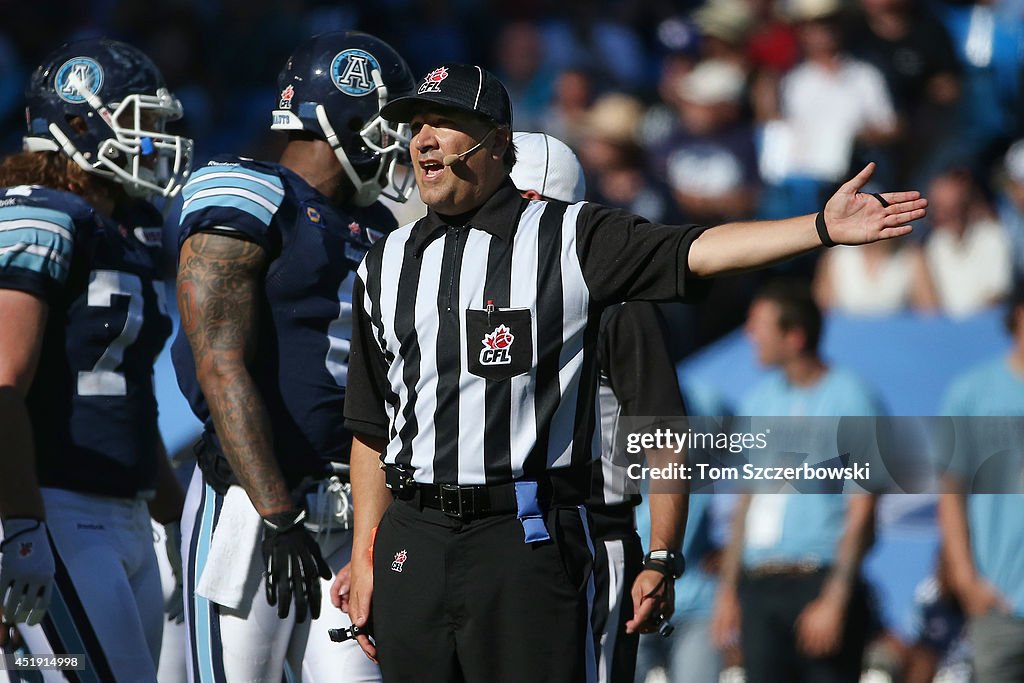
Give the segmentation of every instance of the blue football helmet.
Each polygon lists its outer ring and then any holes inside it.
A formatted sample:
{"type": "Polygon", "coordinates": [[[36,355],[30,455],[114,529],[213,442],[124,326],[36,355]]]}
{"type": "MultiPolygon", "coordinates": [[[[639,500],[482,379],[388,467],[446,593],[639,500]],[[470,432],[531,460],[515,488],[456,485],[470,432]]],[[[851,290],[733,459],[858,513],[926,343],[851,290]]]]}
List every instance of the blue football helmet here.
{"type": "Polygon", "coordinates": [[[191,169],[193,143],[190,139],[167,133],[165,123],[182,117],[182,105],[169,91],[159,70],[143,52],[122,42],[102,38],[77,41],[66,44],[47,57],[32,75],[26,93],[26,119],[29,130],[23,144],[27,151],[61,151],[88,172],[122,184],[133,197],[174,196],[184,183],[191,169]]]}
{"type": "Polygon", "coordinates": [[[371,204],[381,195],[402,203],[409,197],[413,186],[413,175],[408,167],[409,128],[407,124],[392,125],[380,117],[379,111],[389,100],[414,92],[415,83],[409,67],[398,53],[383,41],[365,33],[348,31],[319,34],[300,45],[290,58],[278,78],[280,93],[271,126],[272,130],[304,130],[329,143],[355,189],[354,204],[361,207],[371,204]]]}

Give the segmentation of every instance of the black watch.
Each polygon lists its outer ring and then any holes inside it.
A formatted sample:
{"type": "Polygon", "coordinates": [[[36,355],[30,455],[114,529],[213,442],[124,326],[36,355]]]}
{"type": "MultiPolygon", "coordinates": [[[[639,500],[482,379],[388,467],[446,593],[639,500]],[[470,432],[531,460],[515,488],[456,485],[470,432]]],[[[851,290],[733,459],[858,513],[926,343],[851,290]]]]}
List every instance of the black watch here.
{"type": "Polygon", "coordinates": [[[653,550],[647,553],[644,558],[644,569],[658,571],[670,577],[674,580],[682,576],[685,571],[686,564],[683,555],[669,550],[661,549],[659,550],[653,550]]]}

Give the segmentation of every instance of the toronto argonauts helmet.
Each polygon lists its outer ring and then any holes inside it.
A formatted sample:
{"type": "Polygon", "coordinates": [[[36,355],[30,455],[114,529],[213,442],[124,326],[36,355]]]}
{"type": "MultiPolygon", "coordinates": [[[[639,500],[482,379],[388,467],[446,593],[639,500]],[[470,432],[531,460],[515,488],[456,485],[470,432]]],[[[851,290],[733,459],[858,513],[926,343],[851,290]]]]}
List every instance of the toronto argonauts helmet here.
{"type": "Polygon", "coordinates": [[[168,90],[158,69],[144,53],[122,42],[102,38],[69,42],[47,57],[32,75],[26,93],[26,117],[28,129],[24,148],[29,151],[62,151],[86,171],[120,183],[134,196],[174,196],[184,183],[190,171],[193,145],[192,140],[165,132],[165,122],[181,118],[182,105],[168,90]]]}
{"type": "Polygon", "coordinates": [[[306,41],[291,56],[278,78],[279,98],[273,113],[272,130],[305,130],[330,144],[355,190],[354,203],[359,206],[370,205],[381,194],[396,201],[405,201],[412,191],[413,173],[396,172],[402,164],[408,164],[409,126],[389,124],[380,117],[379,110],[387,101],[414,91],[415,83],[409,68],[400,55],[386,43],[366,33],[348,31],[319,34],[306,41]]]}

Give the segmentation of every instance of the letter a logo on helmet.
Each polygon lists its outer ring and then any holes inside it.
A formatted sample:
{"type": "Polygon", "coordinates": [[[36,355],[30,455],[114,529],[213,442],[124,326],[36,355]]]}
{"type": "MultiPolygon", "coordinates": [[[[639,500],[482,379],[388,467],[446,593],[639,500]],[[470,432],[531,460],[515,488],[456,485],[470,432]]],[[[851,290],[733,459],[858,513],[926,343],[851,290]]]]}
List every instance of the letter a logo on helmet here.
{"type": "Polygon", "coordinates": [[[65,62],[59,69],[55,77],[55,88],[58,95],[64,101],[75,104],[81,103],[86,100],[85,91],[95,96],[100,90],[103,83],[103,70],[95,60],[87,57],[76,57],[65,62]]]}
{"type": "Polygon", "coordinates": [[[371,74],[373,70],[381,71],[381,67],[376,58],[368,52],[358,49],[349,49],[337,54],[332,63],[332,78],[335,86],[344,93],[355,96],[364,96],[374,91],[376,87],[371,74]]]}

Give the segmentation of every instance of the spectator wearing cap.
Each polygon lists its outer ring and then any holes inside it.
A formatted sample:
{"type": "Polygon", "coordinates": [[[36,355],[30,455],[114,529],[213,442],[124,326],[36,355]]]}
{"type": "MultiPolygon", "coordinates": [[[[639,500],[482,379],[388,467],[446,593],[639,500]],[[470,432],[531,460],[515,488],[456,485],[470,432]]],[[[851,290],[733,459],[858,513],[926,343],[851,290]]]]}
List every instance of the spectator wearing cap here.
{"type": "Polygon", "coordinates": [[[754,17],[746,0],[709,0],[692,14],[692,18],[700,33],[701,39],[700,49],[703,58],[728,61],[742,67],[747,65],[747,40],[753,27],[754,17]]]}
{"type": "Polygon", "coordinates": [[[887,144],[897,133],[897,121],[891,97],[882,74],[875,67],[850,57],[842,47],[842,18],[840,0],[792,0],[788,7],[804,54],[804,60],[781,80],[777,112],[761,111],[759,116],[766,120],[760,156],[761,177],[776,187],[763,195],[762,214],[768,217],[813,209],[826,191],[848,172],[858,145],[878,146],[887,144]]]}
{"type": "MultiPolygon", "coordinates": [[[[685,220],[705,224],[747,219],[753,215],[760,187],[753,130],[740,113],[746,78],[743,70],[732,62],[710,59],[703,61],[677,83],[679,127],[653,158],[652,165],[661,172],[654,175],[665,177],[676,208],[685,220]]],[[[704,300],[698,304],[698,319],[690,327],[690,339],[693,344],[710,341],[741,324],[757,274],[745,274],[735,277],[719,279],[710,284],[704,300]]]]}
{"type": "MultiPolygon", "coordinates": [[[[599,324],[599,421],[601,432],[601,463],[593,468],[592,484],[586,502],[592,523],[595,593],[591,621],[597,647],[597,672],[600,683],[631,683],[635,674],[639,637],[638,624],[633,620],[634,604],[642,603],[644,586],[636,581],[644,563],[643,545],[637,532],[635,510],[641,499],[638,485],[629,485],[628,465],[645,463],[642,453],[628,454],[617,435],[623,427],[620,420],[683,417],[685,410],[666,337],[666,325],[656,303],[638,301],[605,308],[599,324]]],[[[540,133],[514,133],[517,161],[509,177],[525,198],[575,203],[583,200],[586,191],[581,166],[572,151],[561,141],[540,133]]],[[[687,493],[681,489],[653,492],[647,497],[651,523],[649,548],[668,540],[671,551],[682,553],[681,538],[686,521],[687,493]]],[[[667,596],[663,619],[671,617],[674,600],[667,596]]],[[[665,595],[671,596],[675,587],[667,581],[665,595]]],[[[671,464],[668,460],[652,467],[671,464]]]]}
{"type": "Polygon", "coordinates": [[[753,131],[740,117],[741,101],[745,85],[745,72],[735,64],[719,60],[705,60],[678,82],[681,130],[667,142],[664,169],[675,199],[687,220],[707,224],[746,218],[752,215],[759,187],[759,181],[753,131]]]}
{"type": "MultiPolygon", "coordinates": [[[[874,170],[869,165],[831,198],[821,213],[768,223],[735,223],[714,227],[668,226],[598,204],[524,200],[508,177],[516,158],[511,138],[512,112],[506,89],[493,75],[477,66],[442,64],[423,77],[416,94],[391,100],[380,112],[386,120],[411,123],[410,157],[427,216],[378,240],[361,265],[353,285],[352,333],[345,417],[353,436],[351,475],[355,512],[349,614],[360,629],[372,618],[375,646],[363,633],[357,638],[366,653],[379,659],[384,681],[559,682],[594,680],[597,671],[589,620],[592,554],[584,502],[600,441],[595,437],[599,325],[602,309],[630,300],[675,300],[693,296],[698,279],[763,266],[828,243],[865,243],[906,234],[927,206],[916,192],[883,193],[887,206],[859,192],[874,170]]],[[[683,570],[672,538],[654,540],[634,588],[633,629],[650,631],[669,610],[667,584],[683,570]]]]}
{"type": "Polygon", "coordinates": [[[657,87],[658,99],[645,112],[640,130],[640,144],[648,155],[660,150],[666,140],[677,128],[679,99],[678,90],[678,81],[693,69],[700,59],[699,45],[700,39],[696,24],[679,17],[671,17],[658,24],[657,33],[660,58],[657,87]]]}
{"type": "Polygon", "coordinates": [[[622,208],[660,222],[677,222],[682,218],[672,201],[668,188],[649,172],[647,156],[638,141],[643,123],[644,109],[639,100],[623,93],[613,92],[604,95],[597,100],[586,118],[579,147],[581,160],[588,180],[589,197],[595,201],[622,208]]]}
{"type": "Polygon", "coordinates": [[[580,153],[580,160],[589,179],[594,177],[611,162],[619,149],[629,146],[637,146],[644,112],[643,104],[636,98],[621,92],[614,91],[601,95],[589,110],[583,124],[581,140],[577,148],[580,153]]]}

